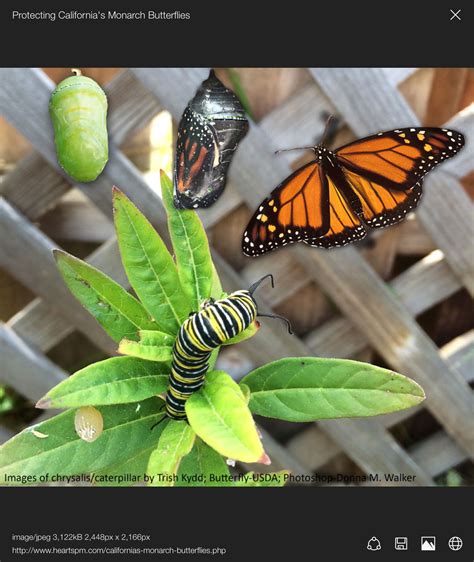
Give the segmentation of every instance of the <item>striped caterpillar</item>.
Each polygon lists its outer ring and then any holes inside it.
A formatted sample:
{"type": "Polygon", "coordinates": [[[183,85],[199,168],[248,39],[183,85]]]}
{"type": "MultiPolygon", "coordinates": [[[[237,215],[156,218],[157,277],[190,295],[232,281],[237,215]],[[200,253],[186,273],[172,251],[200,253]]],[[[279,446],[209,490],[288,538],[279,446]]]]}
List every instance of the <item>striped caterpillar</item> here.
{"type": "Polygon", "coordinates": [[[253,293],[266,278],[270,277],[274,287],[273,276],[268,274],[256,282],[247,290],[239,290],[220,300],[208,299],[204,301],[199,312],[192,313],[182,325],[180,329],[173,348],[173,359],[164,409],[166,414],[158,423],[167,417],[178,420],[186,419],[185,406],[186,400],[202,386],[208,367],[212,351],[242,332],[256,320],[257,316],[262,317],[279,318],[287,323],[289,332],[292,333],[290,323],[286,318],[276,315],[262,314],[258,312],[257,304],[253,297],[253,293]]]}

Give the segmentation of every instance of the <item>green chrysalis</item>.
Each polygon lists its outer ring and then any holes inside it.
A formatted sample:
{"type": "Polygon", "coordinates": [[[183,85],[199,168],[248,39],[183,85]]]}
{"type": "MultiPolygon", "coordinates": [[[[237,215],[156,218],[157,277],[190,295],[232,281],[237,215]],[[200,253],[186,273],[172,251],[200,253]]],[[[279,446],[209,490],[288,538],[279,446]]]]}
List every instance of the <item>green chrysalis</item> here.
{"type": "Polygon", "coordinates": [[[75,75],[67,78],[60,82],[52,94],[50,100],[49,108],[54,130],[56,149],[59,164],[71,178],[78,182],[90,182],[96,179],[106,165],[108,158],[108,140],[106,120],[107,112],[107,98],[101,87],[92,79],[81,75],[80,71],[73,69],[75,75]]]}

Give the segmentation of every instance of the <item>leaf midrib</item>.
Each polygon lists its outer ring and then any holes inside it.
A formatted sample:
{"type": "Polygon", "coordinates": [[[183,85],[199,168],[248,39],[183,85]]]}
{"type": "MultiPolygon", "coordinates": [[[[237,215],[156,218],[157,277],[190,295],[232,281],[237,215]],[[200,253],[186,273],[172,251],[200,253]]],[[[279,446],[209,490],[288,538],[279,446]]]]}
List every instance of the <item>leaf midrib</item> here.
{"type": "Polygon", "coordinates": [[[252,450],[247,447],[242,441],[241,439],[235,432],[224,420],[208,397],[206,392],[203,392],[203,396],[210,406],[212,411],[213,411],[221,422],[224,427],[229,429],[230,431],[237,440],[243,447],[246,451],[252,454],[252,450]]]}
{"type": "MultiPolygon", "coordinates": [[[[139,330],[143,329],[143,327],[137,323],[125,313],[121,310],[114,304],[102,293],[94,286],[82,275],[75,271],[73,267],[69,263],[65,262],[72,272],[76,278],[76,279],[80,284],[81,279],[85,279],[88,283],[89,288],[93,290],[101,299],[109,304],[110,307],[116,311],[139,330]]],[[[135,305],[142,308],[140,303],[131,295],[127,292],[121,286],[117,284],[117,287],[114,288],[123,290],[125,294],[121,296],[129,299],[135,305]]],[[[142,309],[144,313],[146,310],[142,309]]]]}
{"type": "Polygon", "coordinates": [[[178,211],[177,216],[183,228],[188,246],[190,250],[188,253],[191,257],[193,276],[196,281],[195,284],[198,302],[196,303],[198,307],[200,303],[205,297],[201,295],[199,279],[205,276],[199,277],[197,273],[197,268],[195,260],[194,250],[190,248],[192,248],[191,244],[191,240],[188,234],[188,230],[182,217],[178,211]]]}
{"type": "Polygon", "coordinates": [[[156,281],[164,295],[165,299],[169,306],[178,325],[181,325],[181,320],[168,296],[167,292],[164,289],[163,285],[159,279],[158,275],[149,257],[145,247],[135,226],[133,222],[130,218],[130,215],[126,206],[122,205],[122,209],[123,209],[139,243],[150,268],[154,275],[156,281]]]}
{"type": "Polygon", "coordinates": [[[423,397],[412,392],[395,392],[387,389],[373,388],[369,389],[365,388],[346,387],[342,388],[334,387],[325,387],[291,388],[285,387],[275,389],[251,391],[251,396],[267,394],[274,394],[278,392],[320,392],[324,391],[341,392],[352,392],[356,391],[363,392],[375,392],[384,393],[392,395],[411,396],[422,399],[423,397]]]}
{"type": "MultiPolygon", "coordinates": [[[[144,375],[142,376],[133,376],[118,380],[100,383],[70,392],[69,393],[60,395],[64,400],[64,397],[69,398],[76,395],[86,392],[91,389],[97,389],[101,387],[108,386],[114,386],[131,381],[143,381],[143,379],[158,377],[168,377],[168,375],[144,375]]],[[[49,399],[53,398],[52,400],[52,404],[61,400],[60,398],[56,398],[56,401],[50,394],[49,399]]],[[[109,405],[107,404],[96,404],[99,405],[109,405]]]]}

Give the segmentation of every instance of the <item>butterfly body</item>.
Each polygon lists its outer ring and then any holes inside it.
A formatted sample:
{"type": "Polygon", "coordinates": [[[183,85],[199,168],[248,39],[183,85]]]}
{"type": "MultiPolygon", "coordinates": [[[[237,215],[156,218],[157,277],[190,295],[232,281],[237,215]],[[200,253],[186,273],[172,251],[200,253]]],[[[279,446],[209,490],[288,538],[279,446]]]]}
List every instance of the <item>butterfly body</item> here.
{"type": "Polygon", "coordinates": [[[377,134],[354,142],[333,151],[321,144],[312,148],[315,156],[313,160],[297,170],[276,187],[257,209],[243,234],[242,248],[245,255],[256,257],[290,243],[301,241],[309,245],[326,248],[342,246],[363,239],[371,228],[382,228],[399,222],[417,206],[422,194],[422,179],[433,167],[457,153],[464,146],[464,137],[456,131],[434,128],[406,128],[377,134]]]}
{"type": "Polygon", "coordinates": [[[211,70],[210,75],[202,84],[184,111],[178,129],[174,182],[174,203],[177,208],[205,208],[211,206],[219,197],[225,188],[227,171],[237,146],[248,130],[248,122],[243,108],[237,96],[223,85],[211,70]]]}

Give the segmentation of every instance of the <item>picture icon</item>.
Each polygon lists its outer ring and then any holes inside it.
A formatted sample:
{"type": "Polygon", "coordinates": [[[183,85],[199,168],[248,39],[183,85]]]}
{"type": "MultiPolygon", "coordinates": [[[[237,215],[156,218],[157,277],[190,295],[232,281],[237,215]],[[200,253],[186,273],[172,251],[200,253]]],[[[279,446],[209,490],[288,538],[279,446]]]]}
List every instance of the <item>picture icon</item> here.
{"type": "Polygon", "coordinates": [[[367,550],[374,551],[381,550],[381,544],[379,540],[379,539],[374,536],[368,541],[367,548],[367,550]]]}
{"type": "Polygon", "coordinates": [[[396,537],[395,540],[395,550],[401,551],[403,550],[407,550],[408,548],[408,538],[406,537],[396,537]]]}
{"type": "Polygon", "coordinates": [[[448,544],[449,548],[454,551],[459,551],[462,547],[463,546],[463,542],[461,538],[456,536],[454,536],[449,539],[448,544]]]}
{"type": "Polygon", "coordinates": [[[436,549],[436,537],[432,536],[422,536],[421,539],[421,550],[424,551],[435,551],[436,549]]]}

